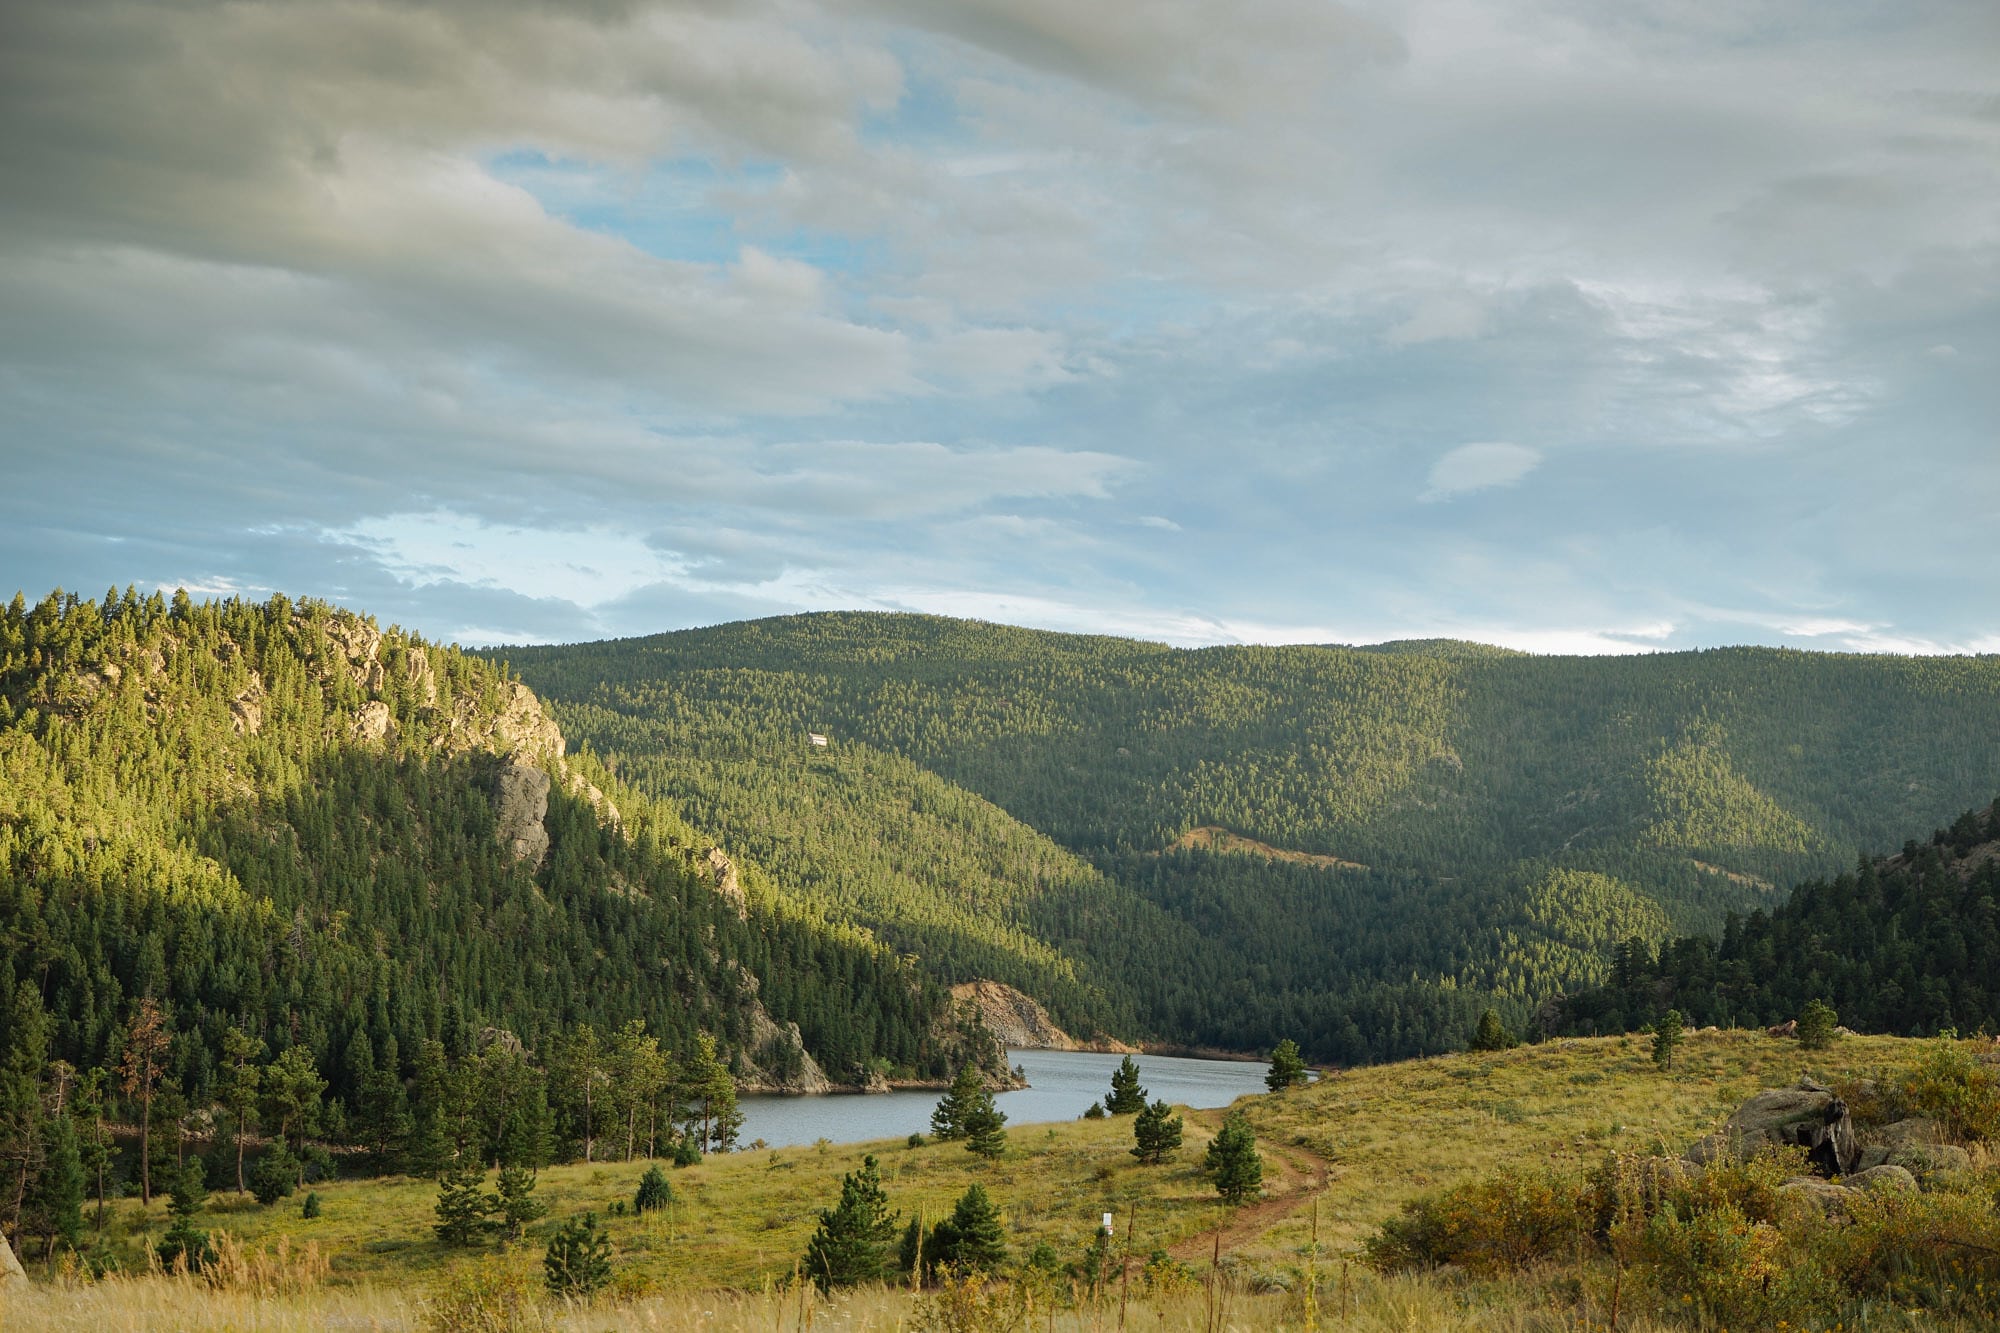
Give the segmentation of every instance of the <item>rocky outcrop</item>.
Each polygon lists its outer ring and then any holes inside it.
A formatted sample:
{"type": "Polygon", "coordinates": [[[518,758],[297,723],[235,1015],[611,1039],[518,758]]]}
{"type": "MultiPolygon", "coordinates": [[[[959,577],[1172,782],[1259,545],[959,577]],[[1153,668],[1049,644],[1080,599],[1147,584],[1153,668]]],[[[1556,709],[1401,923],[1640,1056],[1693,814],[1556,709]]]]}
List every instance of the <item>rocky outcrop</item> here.
{"type": "Polygon", "coordinates": [[[350,727],[350,737],[357,742],[379,744],[386,740],[394,727],[393,716],[387,704],[379,700],[371,700],[359,709],[350,727]]]}
{"type": "Polygon", "coordinates": [[[549,848],[550,840],[545,824],[550,786],[549,776],[543,769],[517,756],[510,755],[500,765],[494,775],[493,796],[496,819],[496,837],[516,861],[526,861],[539,868],[549,848]]]}
{"type": "Polygon", "coordinates": [[[30,1280],[4,1235],[0,1233],[0,1292],[16,1286],[25,1286],[30,1280]]]}
{"type": "Polygon", "coordinates": [[[1698,1164],[1729,1158],[1747,1160],[1768,1145],[1805,1146],[1812,1169],[1819,1176],[1843,1175],[1855,1169],[1861,1154],[1847,1106],[1831,1089],[1803,1078],[1794,1088],[1763,1090],[1741,1105],[1720,1131],[1696,1143],[1687,1151],[1686,1160],[1698,1164]]]}
{"type": "Polygon", "coordinates": [[[953,986],[951,992],[955,1000],[975,1005],[985,1026],[1003,1046],[1029,1049],[1078,1050],[1078,1043],[1053,1022],[1039,1003],[1015,988],[992,981],[982,980],[953,986]]]}
{"type": "Polygon", "coordinates": [[[731,904],[739,920],[747,920],[747,898],[741,886],[737,868],[729,856],[719,847],[710,847],[706,854],[706,861],[716,893],[731,904]]]}
{"type": "Polygon", "coordinates": [[[751,1093],[822,1094],[838,1090],[838,1086],[828,1077],[806,1048],[796,1021],[778,1025],[761,1003],[759,978],[738,964],[731,964],[735,982],[749,1015],[748,1041],[738,1053],[733,1074],[738,1090],[751,1093]]]}

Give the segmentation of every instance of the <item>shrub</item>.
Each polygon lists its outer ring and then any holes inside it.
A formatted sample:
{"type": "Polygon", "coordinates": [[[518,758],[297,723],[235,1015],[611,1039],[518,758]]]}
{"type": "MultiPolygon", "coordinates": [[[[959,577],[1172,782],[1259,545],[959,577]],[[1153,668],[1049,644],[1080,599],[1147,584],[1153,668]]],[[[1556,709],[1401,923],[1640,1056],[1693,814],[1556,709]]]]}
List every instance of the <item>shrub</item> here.
{"type": "Polygon", "coordinates": [[[1978,1064],[1956,1039],[1955,1033],[1948,1031],[1930,1043],[1917,1068],[1902,1081],[1902,1098],[1909,1112],[1932,1119],[1954,1140],[1981,1141],[2000,1137],[2000,1081],[1992,1068],[1978,1064]]]}
{"type": "Polygon", "coordinates": [[[527,1333],[550,1326],[540,1301],[526,1274],[493,1263],[457,1268],[441,1280],[421,1306],[421,1327],[428,1333],[527,1333]]]}
{"type": "Polygon", "coordinates": [[[1545,1258],[1573,1256],[1578,1244],[1589,1240],[1599,1213],[1599,1193],[1591,1180],[1580,1172],[1546,1169],[1504,1169],[1496,1175],[1413,1200],[1363,1243],[1364,1262],[1380,1271],[1454,1264],[1483,1277],[1505,1272],[1545,1258]]]}
{"type": "Polygon", "coordinates": [[[322,1209],[320,1197],[316,1192],[308,1192],[303,1201],[301,1215],[303,1219],[310,1220],[319,1218],[322,1214],[322,1209]]]}

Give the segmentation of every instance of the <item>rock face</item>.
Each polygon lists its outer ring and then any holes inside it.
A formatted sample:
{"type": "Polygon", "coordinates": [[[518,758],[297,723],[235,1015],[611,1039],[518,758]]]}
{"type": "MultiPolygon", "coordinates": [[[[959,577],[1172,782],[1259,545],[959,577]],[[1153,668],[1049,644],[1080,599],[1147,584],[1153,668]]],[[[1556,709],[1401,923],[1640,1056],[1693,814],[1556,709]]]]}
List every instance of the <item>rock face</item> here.
{"type": "Polygon", "coordinates": [[[806,1049],[796,1021],[779,1026],[760,1002],[758,977],[739,966],[733,967],[737,985],[749,1011],[750,1027],[747,1040],[738,1054],[734,1075],[739,1091],[755,1093],[820,1094],[835,1091],[837,1087],[806,1049]]]}
{"type": "Polygon", "coordinates": [[[1038,1002],[1018,990],[1000,983],[982,980],[953,986],[951,992],[956,1001],[969,1001],[979,1009],[982,1021],[1003,1046],[1029,1049],[1078,1050],[1078,1043],[1056,1025],[1038,1002]]]}
{"type": "Polygon", "coordinates": [[[4,1235],[0,1235],[0,1292],[18,1285],[25,1286],[29,1280],[27,1275],[4,1235]]]}
{"type": "Polygon", "coordinates": [[[719,847],[711,847],[705,855],[716,893],[730,903],[739,920],[747,920],[747,901],[745,893],[741,886],[737,870],[731,858],[719,847]]]}
{"type": "Polygon", "coordinates": [[[511,754],[500,765],[494,776],[494,798],[497,838],[517,861],[528,861],[539,867],[549,848],[550,840],[544,823],[551,779],[539,766],[511,754]]]}
{"type": "Polygon", "coordinates": [[[1731,1156],[1746,1161],[1767,1144],[1804,1146],[1813,1171],[1820,1176],[1845,1175],[1856,1168],[1861,1154],[1847,1106],[1832,1090],[1804,1078],[1793,1088],[1763,1090],[1744,1103],[1731,1116],[1721,1131],[1700,1141],[1687,1151],[1687,1160],[1701,1164],[1731,1156]]]}

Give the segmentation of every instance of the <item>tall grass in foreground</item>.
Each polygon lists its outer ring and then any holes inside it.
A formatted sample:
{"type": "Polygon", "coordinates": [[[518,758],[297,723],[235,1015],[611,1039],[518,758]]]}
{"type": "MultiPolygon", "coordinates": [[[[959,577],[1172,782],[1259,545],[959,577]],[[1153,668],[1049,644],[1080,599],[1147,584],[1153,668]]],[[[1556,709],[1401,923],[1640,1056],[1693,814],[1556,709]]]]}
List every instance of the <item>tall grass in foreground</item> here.
{"type": "MultiPolygon", "coordinates": [[[[1284,1333],[1308,1328],[1302,1294],[1193,1289],[1162,1293],[1131,1292],[1123,1308],[1117,1292],[1073,1308],[1023,1302],[1012,1290],[995,1289],[955,1300],[951,1292],[912,1293],[880,1287],[821,1295],[811,1288],[754,1293],[686,1292],[580,1305],[551,1301],[530,1290],[493,1293],[485,1305],[442,1290],[423,1292],[369,1288],[323,1289],[279,1297],[222,1289],[183,1277],[151,1275],[78,1285],[48,1284],[0,1295],[0,1326],[25,1333],[240,1333],[378,1333],[434,1333],[600,1333],[605,1329],[698,1330],[709,1333],[1042,1333],[1108,1333],[1119,1328],[1176,1333],[1284,1333]]],[[[1343,1304],[1339,1277],[1331,1274],[1317,1301],[1316,1327],[1367,1333],[1410,1333],[1414,1330],[1475,1330],[1479,1333],[1552,1333],[1579,1328],[1573,1316],[1438,1279],[1376,1276],[1354,1268],[1343,1304]]],[[[1619,1327],[1632,1333],[1659,1333],[1660,1325],[1627,1318],[1619,1327]]]]}

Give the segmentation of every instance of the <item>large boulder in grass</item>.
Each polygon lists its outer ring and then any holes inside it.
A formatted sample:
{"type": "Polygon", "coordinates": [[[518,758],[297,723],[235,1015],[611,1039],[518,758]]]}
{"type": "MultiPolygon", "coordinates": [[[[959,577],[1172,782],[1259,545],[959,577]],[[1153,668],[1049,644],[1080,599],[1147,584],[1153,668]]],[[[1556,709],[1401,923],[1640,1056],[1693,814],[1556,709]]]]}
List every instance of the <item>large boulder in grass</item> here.
{"type": "Polygon", "coordinates": [[[1831,1089],[1804,1078],[1792,1088],[1763,1090],[1739,1106],[1720,1131],[1695,1143],[1684,1156],[1697,1165],[1725,1159],[1747,1160],[1768,1146],[1802,1146],[1808,1150],[1808,1162],[1815,1175],[1825,1177],[1843,1175],[1855,1170],[1861,1153],[1847,1106],[1831,1089]]]}
{"type": "Polygon", "coordinates": [[[1917,1179],[1907,1170],[1897,1165],[1880,1165],[1857,1173],[1844,1179],[1842,1183],[1853,1189],[1873,1191],[1916,1192],[1919,1188],[1917,1179]]]}
{"type": "Polygon", "coordinates": [[[4,1235],[0,1233],[0,1291],[19,1285],[25,1286],[29,1280],[27,1275],[4,1235]]]}

